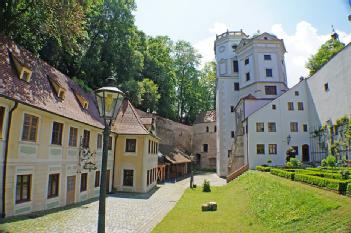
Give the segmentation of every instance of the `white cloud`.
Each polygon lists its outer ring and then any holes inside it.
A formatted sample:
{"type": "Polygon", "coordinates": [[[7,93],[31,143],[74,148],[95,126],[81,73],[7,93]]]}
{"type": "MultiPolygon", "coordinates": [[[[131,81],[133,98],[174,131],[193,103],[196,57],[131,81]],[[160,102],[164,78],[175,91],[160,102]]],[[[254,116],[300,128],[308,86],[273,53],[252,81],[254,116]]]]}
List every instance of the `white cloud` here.
{"type": "MultiPolygon", "coordinates": [[[[287,50],[286,59],[288,82],[290,87],[297,83],[299,80],[300,76],[308,76],[308,70],[304,67],[309,57],[314,54],[323,43],[330,38],[330,33],[326,34],[319,34],[317,29],[309,23],[305,21],[301,21],[296,26],[295,32],[293,34],[289,34],[286,32],[281,24],[276,24],[271,27],[271,32],[276,35],[281,39],[284,39],[285,46],[287,50]]],[[[225,32],[229,27],[225,24],[220,22],[216,22],[209,29],[210,36],[195,43],[194,46],[202,56],[202,64],[209,61],[214,60],[214,50],[213,50],[215,35],[225,32]]],[[[345,43],[349,43],[351,40],[351,34],[342,31],[336,30],[339,35],[340,40],[345,43]]]]}

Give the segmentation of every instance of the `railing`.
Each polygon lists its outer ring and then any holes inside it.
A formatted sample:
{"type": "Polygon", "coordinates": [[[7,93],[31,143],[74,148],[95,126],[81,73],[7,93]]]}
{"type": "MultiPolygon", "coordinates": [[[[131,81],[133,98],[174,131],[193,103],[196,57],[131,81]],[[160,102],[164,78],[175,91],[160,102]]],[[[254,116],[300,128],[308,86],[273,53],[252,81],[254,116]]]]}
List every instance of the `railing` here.
{"type": "Polygon", "coordinates": [[[226,177],[227,183],[228,183],[236,178],[248,170],[249,168],[248,164],[245,165],[241,167],[237,170],[230,174],[226,177]]]}
{"type": "Polygon", "coordinates": [[[247,36],[242,30],[240,31],[228,31],[219,35],[216,35],[216,39],[219,39],[230,35],[233,36],[243,36],[247,37],[247,36]]]}

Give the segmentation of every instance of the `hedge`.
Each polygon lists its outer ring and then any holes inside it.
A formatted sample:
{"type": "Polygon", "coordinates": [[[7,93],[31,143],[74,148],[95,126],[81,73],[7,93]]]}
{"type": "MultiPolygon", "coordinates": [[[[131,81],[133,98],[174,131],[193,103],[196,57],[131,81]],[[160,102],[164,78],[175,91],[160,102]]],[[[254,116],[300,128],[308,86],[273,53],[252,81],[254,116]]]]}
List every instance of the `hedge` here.
{"type": "Polygon", "coordinates": [[[293,180],[294,180],[294,176],[295,174],[294,172],[290,172],[285,170],[280,169],[276,169],[272,168],[271,170],[270,168],[270,173],[274,175],[280,176],[286,178],[293,180]]]}
{"type": "Polygon", "coordinates": [[[338,191],[340,193],[345,193],[347,189],[348,182],[350,182],[350,180],[341,180],[325,178],[316,176],[298,173],[294,176],[295,181],[301,181],[310,184],[315,185],[320,187],[324,187],[329,189],[338,191]]]}
{"type": "Polygon", "coordinates": [[[332,179],[337,179],[342,180],[342,175],[339,173],[330,173],[322,171],[308,170],[300,170],[296,172],[298,173],[308,175],[316,176],[321,177],[332,179]]]}
{"type": "Polygon", "coordinates": [[[256,170],[264,172],[270,172],[271,167],[265,166],[256,166],[256,170]]]}
{"type": "Polygon", "coordinates": [[[349,196],[351,196],[351,182],[347,184],[347,189],[346,194],[349,196]]]}

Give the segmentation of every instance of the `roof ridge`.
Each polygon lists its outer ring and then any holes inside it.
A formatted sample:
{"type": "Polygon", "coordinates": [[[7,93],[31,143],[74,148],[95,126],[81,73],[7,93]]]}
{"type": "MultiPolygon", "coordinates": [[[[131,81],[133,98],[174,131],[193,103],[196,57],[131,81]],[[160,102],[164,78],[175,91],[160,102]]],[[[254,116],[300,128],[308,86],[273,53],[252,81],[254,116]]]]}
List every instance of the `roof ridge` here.
{"type": "Polygon", "coordinates": [[[145,127],[142,123],[139,116],[136,111],[134,107],[130,102],[131,101],[127,100],[128,102],[128,104],[131,108],[133,113],[141,127],[149,134],[151,133],[145,128],[145,127]]]}

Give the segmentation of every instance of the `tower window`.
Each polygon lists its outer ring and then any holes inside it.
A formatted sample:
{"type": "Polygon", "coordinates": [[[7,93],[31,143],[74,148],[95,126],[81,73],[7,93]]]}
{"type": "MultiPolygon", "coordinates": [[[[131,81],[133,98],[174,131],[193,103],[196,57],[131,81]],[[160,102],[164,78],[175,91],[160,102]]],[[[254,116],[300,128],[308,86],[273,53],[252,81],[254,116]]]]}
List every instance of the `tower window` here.
{"type": "Polygon", "coordinates": [[[249,58],[248,58],[246,59],[245,60],[245,65],[249,64],[249,58]]]}
{"type": "Polygon", "coordinates": [[[240,87],[239,83],[238,82],[234,82],[234,91],[239,91],[240,87]]]}
{"type": "Polygon", "coordinates": [[[324,86],[325,91],[329,91],[329,88],[328,83],[325,83],[324,86]]]}
{"type": "Polygon", "coordinates": [[[264,60],[271,60],[271,55],[264,55],[264,60]]]}
{"type": "Polygon", "coordinates": [[[277,95],[277,87],[275,86],[265,86],[265,94],[268,95],[277,95]]]}
{"type": "Polygon", "coordinates": [[[203,144],[203,152],[208,152],[208,144],[203,144]]]}
{"type": "Polygon", "coordinates": [[[272,106],[273,111],[274,110],[276,110],[276,105],[274,103],[272,106]]]}
{"type": "Polygon", "coordinates": [[[239,72],[238,62],[239,61],[235,60],[233,62],[233,72],[237,73],[238,72],[239,72]]]}
{"type": "Polygon", "coordinates": [[[295,96],[299,96],[299,91],[295,91],[295,96]]]}
{"type": "Polygon", "coordinates": [[[231,112],[234,112],[234,106],[231,106],[231,112]]]}
{"type": "Polygon", "coordinates": [[[248,73],[250,72],[246,73],[246,81],[249,81],[250,79],[250,73],[248,73]]]}
{"type": "Polygon", "coordinates": [[[293,111],[294,110],[294,106],[293,102],[288,102],[288,109],[289,111],[293,111]]]}
{"type": "Polygon", "coordinates": [[[273,77],[273,74],[272,69],[266,69],[266,77],[273,77]]]}
{"type": "Polygon", "coordinates": [[[234,135],[234,131],[231,131],[231,137],[234,138],[235,134],[234,135]]]}

